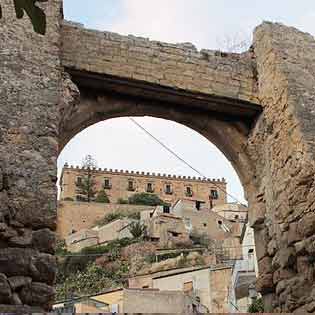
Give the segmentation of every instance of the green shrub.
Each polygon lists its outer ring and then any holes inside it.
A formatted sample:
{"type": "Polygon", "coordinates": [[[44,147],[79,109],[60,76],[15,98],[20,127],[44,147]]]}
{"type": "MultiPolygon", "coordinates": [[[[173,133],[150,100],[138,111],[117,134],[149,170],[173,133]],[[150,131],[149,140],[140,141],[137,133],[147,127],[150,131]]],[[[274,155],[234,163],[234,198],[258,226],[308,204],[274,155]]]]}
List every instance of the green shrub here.
{"type": "Polygon", "coordinates": [[[63,300],[75,295],[79,296],[96,294],[110,288],[112,288],[123,285],[123,281],[122,278],[126,277],[128,272],[128,266],[122,264],[114,273],[99,266],[94,263],[90,263],[84,271],[79,271],[70,275],[69,277],[65,278],[62,283],[58,283],[56,288],[57,294],[57,300],[63,300]]]}
{"type": "Polygon", "coordinates": [[[96,221],[94,225],[97,226],[103,226],[116,220],[123,218],[124,215],[122,213],[118,212],[114,212],[106,215],[101,219],[96,221]]]}
{"type": "Polygon", "coordinates": [[[118,199],[118,204],[128,204],[129,203],[128,200],[121,198],[118,199]]]}
{"type": "Polygon", "coordinates": [[[74,202],[74,199],[70,197],[67,197],[62,200],[66,201],[70,201],[74,202]]]}
{"type": "Polygon", "coordinates": [[[143,224],[139,222],[132,222],[128,227],[130,232],[135,239],[137,239],[144,238],[146,235],[146,226],[143,224]]]}
{"type": "Polygon", "coordinates": [[[107,195],[105,191],[106,190],[103,190],[99,191],[95,200],[95,202],[100,203],[110,203],[109,197],[107,195]]]}
{"type": "Polygon", "coordinates": [[[142,219],[141,218],[141,213],[139,212],[134,212],[132,213],[128,213],[127,216],[129,219],[138,220],[142,219]]]}
{"type": "Polygon", "coordinates": [[[251,305],[249,306],[248,311],[250,313],[264,313],[264,307],[263,302],[261,298],[257,299],[254,299],[251,305]]]}
{"type": "Polygon", "coordinates": [[[190,235],[190,238],[192,241],[194,245],[199,245],[204,247],[208,247],[212,242],[206,234],[201,234],[199,233],[195,230],[194,229],[190,235]]]}
{"type": "Polygon", "coordinates": [[[65,240],[58,240],[56,246],[55,254],[58,256],[63,256],[68,254],[68,252],[66,246],[65,240]]]}
{"type": "Polygon", "coordinates": [[[137,193],[139,194],[135,194],[128,199],[129,204],[138,205],[154,206],[165,205],[165,202],[158,197],[158,196],[154,194],[144,193],[137,193]]]}

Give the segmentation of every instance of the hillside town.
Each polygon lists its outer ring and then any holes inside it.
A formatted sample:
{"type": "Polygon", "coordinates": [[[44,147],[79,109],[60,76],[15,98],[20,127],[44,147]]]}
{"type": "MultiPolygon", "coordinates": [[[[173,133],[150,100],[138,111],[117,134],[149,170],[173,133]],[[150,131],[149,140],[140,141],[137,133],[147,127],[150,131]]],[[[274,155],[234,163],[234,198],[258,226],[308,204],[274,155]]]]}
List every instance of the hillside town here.
{"type": "Polygon", "coordinates": [[[67,312],[86,313],[179,313],[187,314],[214,313],[245,313],[251,308],[259,306],[260,297],[256,290],[256,280],[258,272],[253,232],[248,223],[248,207],[237,203],[227,203],[226,179],[208,179],[191,177],[101,169],[89,167],[74,167],[67,164],[63,167],[60,183],[60,199],[58,207],[58,255],[57,298],[53,310],[59,314],[67,312]]]}

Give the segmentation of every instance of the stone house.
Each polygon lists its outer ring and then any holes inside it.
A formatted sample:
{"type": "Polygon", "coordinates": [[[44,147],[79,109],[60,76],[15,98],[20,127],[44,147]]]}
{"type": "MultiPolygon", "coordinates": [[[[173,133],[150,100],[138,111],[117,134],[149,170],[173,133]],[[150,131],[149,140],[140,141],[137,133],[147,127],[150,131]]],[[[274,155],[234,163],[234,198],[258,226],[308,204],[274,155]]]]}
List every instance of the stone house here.
{"type": "Polygon", "coordinates": [[[223,204],[218,204],[214,206],[211,210],[228,220],[232,222],[239,222],[243,223],[247,221],[248,215],[248,208],[243,205],[241,205],[237,203],[227,203],[223,204]]]}
{"type": "Polygon", "coordinates": [[[68,236],[65,240],[67,248],[70,252],[79,252],[84,248],[99,245],[103,245],[111,241],[118,239],[129,238],[133,238],[129,230],[129,225],[135,220],[125,219],[118,219],[105,225],[100,227],[97,226],[92,229],[84,229],[77,232],[68,236]]]}
{"type": "Polygon", "coordinates": [[[67,312],[76,313],[153,313],[184,314],[189,314],[196,313],[198,309],[200,309],[199,303],[194,301],[190,296],[181,291],[161,291],[157,289],[128,289],[118,288],[101,293],[97,295],[85,297],[76,300],[68,301],[54,305],[54,312],[61,313],[67,312]]]}
{"type": "Polygon", "coordinates": [[[84,229],[79,231],[68,236],[65,240],[66,246],[68,251],[73,252],[79,252],[84,248],[93,246],[97,245],[99,241],[98,238],[98,232],[91,229],[84,229]]]}
{"type": "Polygon", "coordinates": [[[195,234],[200,235],[204,235],[213,241],[216,251],[220,250],[223,256],[227,256],[225,260],[234,259],[240,259],[242,256],[242,252],[240,240],[244,223],[243,221],[235,222],[235,220],[230,220],[225,218],[213,211],[208,209],[205,205],[197,201],[184,199],[178,201],[171,210],[171,213],[183,219],[187,230],[189,231],[191,235],[195,234]]]}
{"type": "Polygon", "coordinates": [[[202,267],[193,267],[169,270],[135,277],[129,279],[129,288],[148,288],[172,291],[182,291],[193,299],[199,301],[199,306],[203,313],[228,311],[228,298],[229,286],[231,279],[231,266],[215,266],[213,267],[206,266],[202,267]]]}
{"type": "MultiPolygon", "coordinates": [[[[210,208],[210,203],[214,205],[226,203],[226,183],[225,179],[204,179],[193,177],[180,176],[161,174],[112,170],[104,169],[95,169],[93,173],[93,177],[96,184],[96,191],[104,189],[109,197],[111,203],[116,203],[121,199],[127,199],[136,193],[150,193],[158,195],[164,201],[172,205],[179,199],[187,198],[201,200],[210,208]]],[[[66,164],[62,171],[60,182],[60,200],[70,199],[77,200],[79,197],[77,191],[76,183],[80,182],[86,173],[86,170],[78,167],[69,166],[66,164]]]]}
{"type": "Polygon", "coordinates": [[[154,215],[150,220],[146,221],[147,229],[147,235],[151,240],[159,242],[160,247],[173,248],[180,245],[189,246],[191,245],[189,234],[186,228],[182,219],[173,215],[164,213],[154,215]]]}

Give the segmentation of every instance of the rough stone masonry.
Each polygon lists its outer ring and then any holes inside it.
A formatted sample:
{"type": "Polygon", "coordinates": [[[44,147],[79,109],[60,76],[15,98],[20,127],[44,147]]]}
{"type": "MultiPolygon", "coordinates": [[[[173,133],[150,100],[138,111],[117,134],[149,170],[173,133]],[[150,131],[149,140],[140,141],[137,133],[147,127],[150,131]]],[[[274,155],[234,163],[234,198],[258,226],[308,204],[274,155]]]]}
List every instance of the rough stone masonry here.
{"type": "Polygon", "coordinates": [[[17,21],[13,13],[11,0],[4,0],[3,18],[0,22],[0,311],[50,310],[54,295],[53,284],[56,270],[54,256],[56,217],[56,162],[60,149],[76,134],[92,124],[109,118],[130,115],[150,115],[180,122],[199,132],[216,144],[233,164],[243,184],[251,209],[250,220],[255,232],[260,275],[257,285],[263,295],[267,311],[306,313],[315,313],[315,191],[314,176],[315,129],[314,125],[315,105],[315,42],[312,36],[280,24],[264,23],[255,29],[252,49],[242,54],[230,54],[205,50],[199,52],[190,44],[166,44],[132,36],[122,36],[112,33],[87,30],[80,26],[62,21],[60,0],[54,0],[41,4],[48,18],[48,33],[44,36],[35,34],[27,18],[17,21]]]}

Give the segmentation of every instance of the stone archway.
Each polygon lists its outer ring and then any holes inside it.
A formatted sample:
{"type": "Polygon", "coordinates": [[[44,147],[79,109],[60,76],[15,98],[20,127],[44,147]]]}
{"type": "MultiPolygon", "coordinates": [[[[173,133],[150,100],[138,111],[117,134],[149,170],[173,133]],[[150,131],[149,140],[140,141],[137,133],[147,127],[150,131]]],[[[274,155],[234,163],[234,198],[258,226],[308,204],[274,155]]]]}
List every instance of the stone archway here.
{"type": "Polygon", "coordinates": [[[314,116],[315,82],[315,42],[312,36],[280,24],[264,23],[255,30],[253,46],[249,52],[242,54],[233,54],[204,50],[199,52],[191,44],[176,45],[154,42],[129,36],[87,30],[78,25],[62,21],[60,16],[61,0],[42,3],[48,18],[48,32],[46,36],[34,34],[27,19],[16,21],[10,0],[6,0],[3,6],[4,22],[0,26],[0,255],[0,306],[0,310],[7,311],[30,308],[16,305],[25,304],[37,309],[49,309],[53,298],[52,286],[55,272],[53,253],[56,209],[56,162],[59,149],[75,134],[92,123],[111,117],[148,114],[159,117],[167,117],[195,129],[217,145],[232,162],[244,185],[251,209],[250,220],[255,230],[260,276],[258,285],[270,310],[281,312],[315,312],[314,262],[315,206],[314,162],[315,142],[314,116]],[[68,72],[80,91],[80,102],[75,98],[75,90],[67,82],[63,100],[61,96],[62,74],[68,72]],[[60,103],[62,119],[60,124],[60,103]]]}

